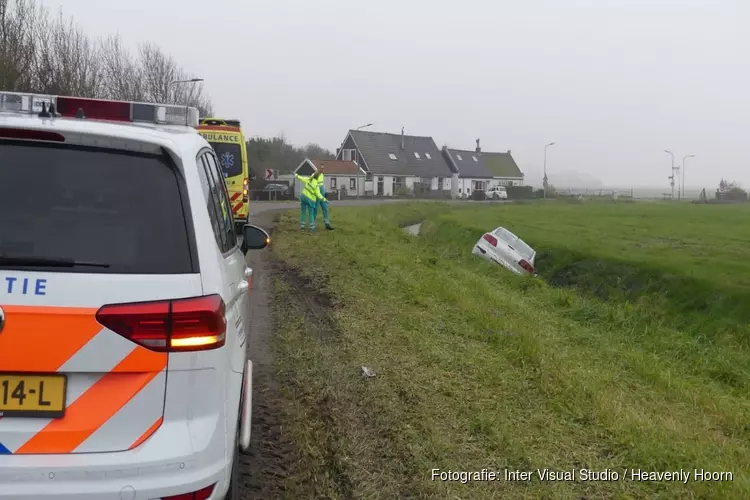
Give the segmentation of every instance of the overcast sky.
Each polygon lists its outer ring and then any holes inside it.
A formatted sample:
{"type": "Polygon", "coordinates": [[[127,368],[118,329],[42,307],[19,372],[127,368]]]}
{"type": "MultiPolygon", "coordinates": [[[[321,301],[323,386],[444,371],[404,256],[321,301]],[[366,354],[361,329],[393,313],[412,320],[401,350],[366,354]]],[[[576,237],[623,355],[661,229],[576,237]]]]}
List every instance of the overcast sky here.
{"type": "Polygon", "coordinates": [[[374,121],[371,130],[432,136],[438,145],[472,149],[479,137],[484,150],[511,151],[531,184],[539,184],[545,143],[557,141],[548,151],[548,173],[553,184],[556,172],[572,171],[593,175],[609,186],[668,186],[671,159],[664,149],[674,150],[678,165],[685,154],[696,153],[696,158],[688,160],[686,186],[714,187],[722,176],[750,186],[750,69],[748,65],[750,3],[746,0],[374,0],[134,0],[106,2],[99,0],[46,0],[44,5],[72,16],[89,33],[98,37],[118,32],[129,46],[151,40],[173,55],[185,69],[204,79],[218,114],[242,119],[247,135],[273,136],[283,132],[292,144],[315,142],[335,151],[349,129],[374,121]]]}

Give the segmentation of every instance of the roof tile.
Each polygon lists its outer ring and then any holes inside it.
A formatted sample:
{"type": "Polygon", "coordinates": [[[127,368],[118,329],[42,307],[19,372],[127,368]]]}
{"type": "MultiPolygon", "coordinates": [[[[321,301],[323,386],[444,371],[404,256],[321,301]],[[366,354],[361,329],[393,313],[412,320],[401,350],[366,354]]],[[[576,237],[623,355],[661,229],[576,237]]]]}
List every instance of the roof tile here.
{"type": "Polygon", "coordinates": [[[431,137],[403,135],[404,149],[401,149],[402,135],[396,134],[351,130],[349,131],[367,166],[371,172],[377,175],[398,175],[424,177],[447,177],[451,175],[451,170],[434,141],[431,137]],[[395,160],[390,158],[391,153],[396,156],[395,160]]]}

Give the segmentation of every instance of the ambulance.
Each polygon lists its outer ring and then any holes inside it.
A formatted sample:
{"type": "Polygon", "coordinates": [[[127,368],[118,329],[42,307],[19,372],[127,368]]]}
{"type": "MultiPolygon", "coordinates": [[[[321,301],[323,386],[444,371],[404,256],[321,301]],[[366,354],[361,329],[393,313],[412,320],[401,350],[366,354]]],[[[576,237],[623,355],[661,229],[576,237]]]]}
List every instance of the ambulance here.
{"type": "Polygon", "coordinates": [[[249,173],[247,157],[246,144],[239,120],[234,120],[208,117],[201,120],[197,130],[212,147],[216,153],[220,163],[230,197],[234,221],[239,228],[248,220],[249,208],[249,173]]]}

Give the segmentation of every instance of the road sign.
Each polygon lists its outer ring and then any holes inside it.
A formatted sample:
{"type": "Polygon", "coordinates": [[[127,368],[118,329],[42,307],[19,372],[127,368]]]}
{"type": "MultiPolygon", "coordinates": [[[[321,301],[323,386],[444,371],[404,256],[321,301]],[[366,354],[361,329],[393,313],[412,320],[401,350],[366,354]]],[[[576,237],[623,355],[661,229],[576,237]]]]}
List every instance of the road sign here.
{"type": "Polygon", "coordinates": [[[274,177],[274,170],[272,169],[265,169],[265,180],[272,180],[274,177]]]}

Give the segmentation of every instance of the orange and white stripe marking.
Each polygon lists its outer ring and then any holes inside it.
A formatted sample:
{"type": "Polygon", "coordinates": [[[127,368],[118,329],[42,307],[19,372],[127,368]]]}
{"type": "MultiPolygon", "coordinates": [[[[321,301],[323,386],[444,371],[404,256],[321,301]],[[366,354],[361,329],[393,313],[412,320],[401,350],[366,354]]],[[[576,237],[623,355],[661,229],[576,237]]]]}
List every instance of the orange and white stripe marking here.
{"type": "Polygon", "coordinates": [[[161,425],[166,384],[167,353],[156,353],[135,344],[100,325],[95,319],[97,309],[79,308],[23,306],[3,306],[6,316],[6,327],[0,335],[0,372],[65,373],[68,377],[65,416],[59,419],[5,417],[0,420],[0,444],[13,454],[58,454],[103,451],[117,451],[130,449],[142,443],[161,425]]]}

